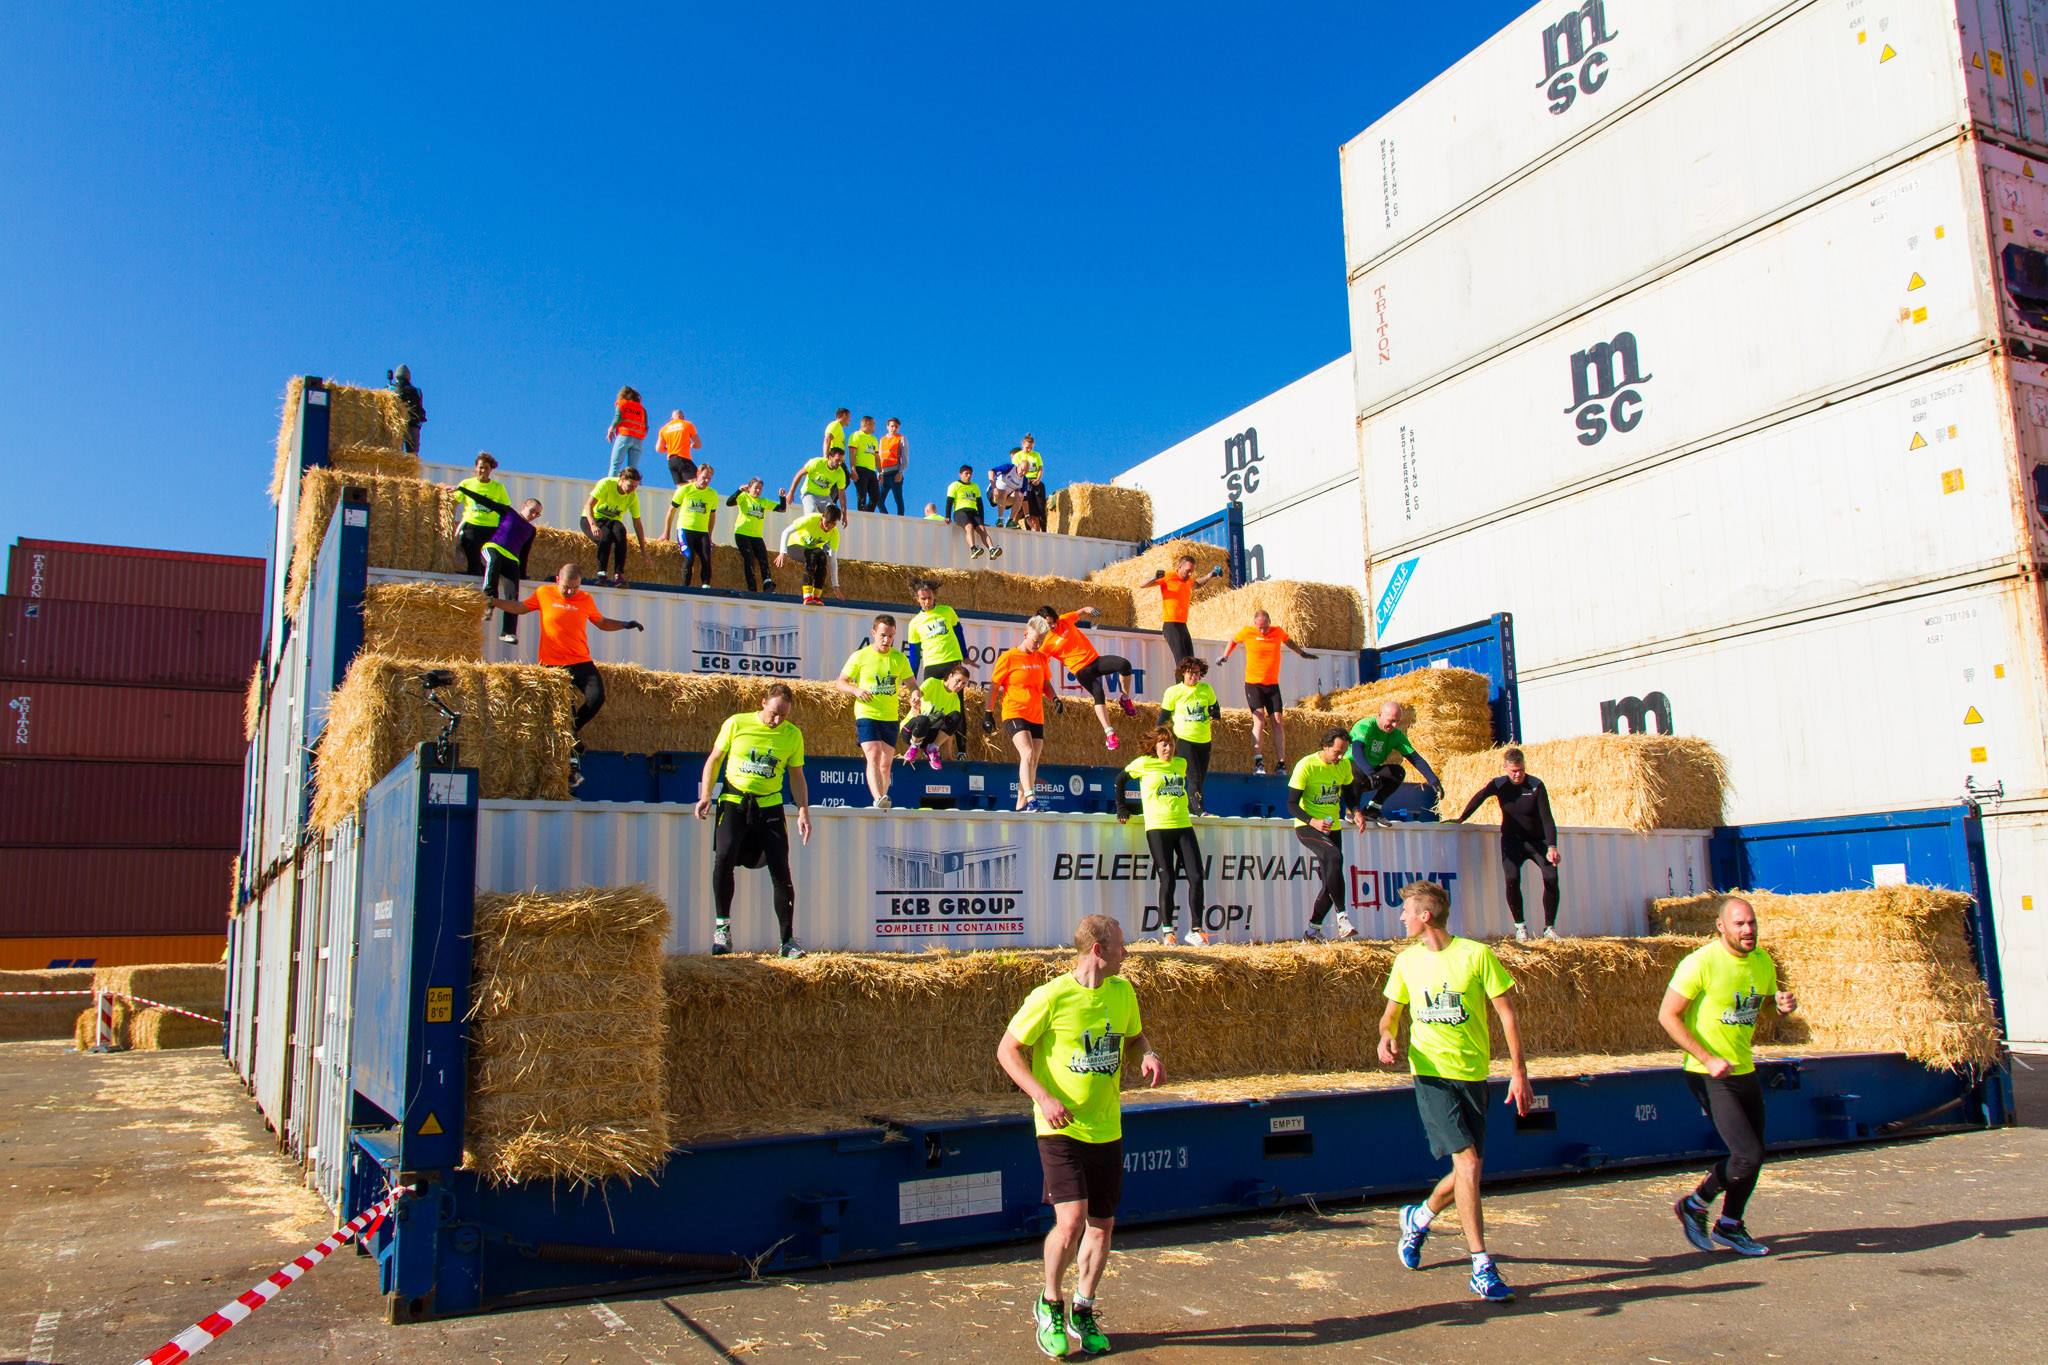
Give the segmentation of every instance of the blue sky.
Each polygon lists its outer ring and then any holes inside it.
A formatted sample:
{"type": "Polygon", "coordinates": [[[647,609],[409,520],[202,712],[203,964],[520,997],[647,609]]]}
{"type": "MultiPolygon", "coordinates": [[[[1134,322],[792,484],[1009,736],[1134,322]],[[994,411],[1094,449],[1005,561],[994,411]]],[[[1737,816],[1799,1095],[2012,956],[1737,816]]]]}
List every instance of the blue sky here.
{"type": "Polygon", "coordinates": [[[634,382],[659,420],[678,405],[698,421],[724,487],[741,471],[779,477],[811,450],[834,405],[905,418],[919,500],[943,463],[988,456],[1033,429],[1056,481],[1105,478],[1346,350],[1337,147],[1520,11],[1520,3],[1038,7],[993,19],[964,6],[690,6],[688,12],[592,10],[580,25],[519,7],[398,10],[375,22],[346,11],[13,3],[0,56],[0,542],[26,535],[262,555],[268,544],[267,473],[281,387],[293,372],[372,384],[403,359],[427,393],[426,455],[459,461],[489,447],[510,467],[598,475],[616,386],[634,382]]]}

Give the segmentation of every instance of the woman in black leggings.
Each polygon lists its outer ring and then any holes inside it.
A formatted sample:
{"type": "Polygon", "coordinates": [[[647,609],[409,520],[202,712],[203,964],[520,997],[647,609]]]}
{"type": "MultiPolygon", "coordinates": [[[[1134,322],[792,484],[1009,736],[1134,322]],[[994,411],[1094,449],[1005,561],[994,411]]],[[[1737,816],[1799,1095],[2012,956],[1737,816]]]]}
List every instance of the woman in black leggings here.
{"type": "MultiPolygon", "coordinates": [[[[1289,779],[1288,809],[1295,822],[1294,836],[1314,860],[1320,885],[1303,938],[1311,942],[1324,940],[1323,923],[1332,910],[1336,911],[1334,937],[1341,939],[1358,937],[1345,909],[1344,863],[1339,832],[1347,792],[1354,780],[1347,753],[1349,735],[1342,727],[1332,727],[1323,734],[1320,750],[1298,761],[1289,779]]],[[[1363,832],[1363,813],[1355,808],[1350,812],[1355,828],[1363,832]]]]}
{"type": "MultiPolygon", "coordinates": [[[[1159,883],[1159,938],[1167,946],[1176,943],[1176,889],[1181,877],[1187,880],[1191,923],[1182,941],[1191,946],[1206,946],[1209,940],[1203,926],[1207,907],[1201,849],[1193,828],[1189,805],[1188,764],[1184,758],[1176,757],[1172,730],[1160,726],[1149,735],[1151,756],[1134,760],[1125,767],[1125,778],[1137,781],[1143,811],[1147,843],[1159,883]]],[[[1116,813],[1120,823],[1128,821],[1131,810],[1124,778],[1116,782],[1116,813]]]]}

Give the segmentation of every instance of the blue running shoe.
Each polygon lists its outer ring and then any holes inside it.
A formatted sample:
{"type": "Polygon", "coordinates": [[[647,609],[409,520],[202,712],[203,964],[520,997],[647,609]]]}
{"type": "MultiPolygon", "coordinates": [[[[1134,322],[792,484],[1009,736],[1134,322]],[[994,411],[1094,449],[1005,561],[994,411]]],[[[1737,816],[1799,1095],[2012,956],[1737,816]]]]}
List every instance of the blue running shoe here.
{"type": "Polygon", "coordinates": [[[1751,1257],[1761,1257],[1769,1254],[1769,1248],[1751,1238],[1741,1222],[1721,1218],[1716,1221],[1711,1234],[1713,1241],[1741,1255],[1751,1257]]]}
{"type": "Polygon", "coordinates": [[[1489,1302],[1505,1302],[1514,1299],[1514,1291],[1504,1282],[1495,1266],[1490,1261],[1483,1266],[1474,1269],[1470,1279],[1470,1288],[1475,1295],[1489,1302]]]}
{"type": "Polygon", "coordinates": [[[1422,1251],[1429,1232],[1428,1226],[1415,1224],[1414,1218],[1422,1205],[1408,1205],[1401,1208],[1399,1216],[1401,1232],[1398,1248],[1399,1257],[1405,1268],[1412,1270],[1419,1269],[1422,1251]]]}
{"type": "Polygon", "coordinates": [[[1672,1206],[1688,1241],[1695,1249],[1704,1252],[1713,1252],[1714,1246],[1708,1235],[1707,1218],[1707,1208],[1687,1195],[1672,1206]]]}

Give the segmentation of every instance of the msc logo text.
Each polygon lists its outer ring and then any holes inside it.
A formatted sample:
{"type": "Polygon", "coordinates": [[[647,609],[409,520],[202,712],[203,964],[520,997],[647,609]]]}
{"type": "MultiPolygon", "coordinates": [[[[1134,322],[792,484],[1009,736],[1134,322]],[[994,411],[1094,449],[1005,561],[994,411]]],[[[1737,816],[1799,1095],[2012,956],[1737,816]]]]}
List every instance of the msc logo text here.
{"type": "Polygon", "coordinates": [[[1611,430],[1628,434],[1642,422],[1644,399],[1640,388],[1655,377],[1642,372],[1637,339],[1632,332],[1621,332],[1613,338],[1573,354],[1569,362],[1573,401],[1564,411],[1574,416],[1580,445],[1597,445],[1611,430]]]}
{"type": "Polygon", "coordinates": [[[1603,87],[1608,76],[1608,54],[1600,49],[1619,35],[1608,28],[1604,0],[1588,0],[1545,29],[1542,35],[1544,78],[1537,83],[1549,100],[1549,111],[1556,116],[1570,109],[1580,94],[1592,95],[1603,87]]]}
{"type": "Polygon", "coordinates": [[[1228,501],[1237,502],[1246,494],[1257,492],[1260,486],[1258,435],[1256,428],[1248,428],[1243,432],[1224,440],[1224,482],[1228,501]]]}

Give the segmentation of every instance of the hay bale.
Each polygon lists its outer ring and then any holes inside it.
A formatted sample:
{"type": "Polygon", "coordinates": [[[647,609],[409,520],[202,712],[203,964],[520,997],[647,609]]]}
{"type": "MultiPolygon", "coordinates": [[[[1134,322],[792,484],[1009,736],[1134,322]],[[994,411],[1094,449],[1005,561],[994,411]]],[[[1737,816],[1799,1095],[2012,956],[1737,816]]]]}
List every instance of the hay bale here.
{"type": "Polygon", "coordinates": [[[94,983],[99,990],[199,1012],[214,1018],[223,1017],[226,997],[226,968],[223,962],[136,965],[98,969],[94,974],[94,983]]]}
{"type": "Polygon", "coordinates": [[[1083,483],[1068,485],[1052,493],[1048,504],[1048,532],[1138,543],[1151,539],[1154,530],[1151,497],[1143,490],[1112,485],[1083,483]]]}
{"type": "Polygon", "coordinates": [[[662,945],[670,919],[661,897],[637,887],[479,896],[476,906],[465,1165],[496,1185],[539,1179],[583,1184],[653,1175],[664,1165],[671,1145],[664,1084],[665,1024],[662,945]]]}
{"type": "MultiPolygon", "coordinates": [[[[1710,829],[1723,823],[1727,775],[1723,758],[1709,742],[1697,738],[1648,735],[1597,735],[1523,744],[1527,768],[1548,785],[1553,814],[1559,825],[1635,829],[1710,829]]],[[[1437,810],[1445,819],[1459,814],[1470,795],[1501,772],[1500,748],[1432,760],[1446,788],[1437,810]]],[[[1499,824],[1498,803],[1489,803],[1473,816],[1474,824],[1499,824]]]]}
{"type": "MultiPolygon", "coordinates": [[[[39,1039],[61,1039],[72,1035],[75,1017],[85,996],[25,997],[0,998],[0,1041],[39,1039]]],[[[91,990],[93,973],[90,968],[0,970],[0,997],[9,992],[91,990]]]]}
{"type": "MultiPolygon", "coordinates": [[[[757,710],[773,680],[746,678],[728,674],[675,674],[629,665],[604,665],[607,705],[583,732],[585,747],[596,751],[634,753],[670,751],[708,753],[724,721],[732,714],[757,710]]],[[[787,682],[796,695],[791,720],[803,730],[808,756],[859,757],[855,739],[851,696],[822,681],[795,680],[787,682]]]]}
{"type": "Polygon", "coordinates": [[[483,624],[489,602],[477,588],[425,581],[381,583],[370,586],[365,592],[363,649],[370,652],[422,660],[455,660],[483,662],[483,624]]]}
{"type": "Polygon", "coordinates": [[[1151,585],[1157,572],[1171,573],[1179,557],[1193,556],[1197,569],[1192,599],[1202,602],[1229,590],[1226,578],[1205,579],[1212,568],[1227,568],[1227,551],[1218,546],[1194,541],[1178,540],[1154,546],[1131,558],[1121,560],[1090,573],[1089,582],[1129,592],[1132,610],[1131,625],[1137,629],[1156,630],[1163,624],[1161,593],[1151,585]]]}
{"type": "MultiPolygon", "coordinates": [[[[463,718],[457,741],[464,761],[480,769],[480,795],[486,798],[564,800],[569,797],[568,772],[576,694],[562,670],[531,665],[452,662],[443,664],[457,680],[441,694],[463,718]]],[[[434,739],[443,722],[420,694],[419,662],[366,652],[359,654],[329,702],[329,719],[315,755],[315,792],[311,818],[318,829],[329,830],[358,807],[373,785],[416,745],[434,739]]]]}
{"type": "Polygon", "coordinates": [[[455,539],[461,512],[451,492],[425,480],[312,468],[305,472],[293,534],[293,554],[286,587],[287,610],[295,613],[335,509],[345,493],[361,496],[369,505],[369,562],[372,567],[439,573],[460,572],[462,566],[455,539]]]}
{"type": "Polygon", "coordinates": [[[245,711],[244,718],[245,740],[253,741],[261,724],[263,697],[264,665],[260,660],[253,669],[245,696],[245,711]]]}
{"type": "MultiPolygon", "coordinates": [[[[587,579],[597,572],[595,543],[584,533],[540,525],[528,554],[526,584],[552,579],[563,563],[575,563],[587,579]]],[[[679,546],[650,536],[644,551],[629,535],[627,570],[628,581],[676,586],[682,583],[682,558],[679,546]]],[[[725,586],[740,586],[742,581],[736,552],[722,546],[714,562],[715,581],[725,586]]]]}
{"type": "Polygon", "coordinates": [[[1298,643],[1309,649],[1355,651],[1364,646],[1364,606],[1359,594],[1353,589],[1324,584],[1269,579],[1196,600],[1190,612],[1190,633],[1198,640],[1231,640],[1238,630],[1250,627],[1254,613],[1262,609],[1298,643]]]}
{"type": "Polygon", "coordinates": [[[165,1050],[220,1046],[223,1039],[223,1026],[167,1010],[141,1007],[127,1021],[125,1046],[134,1051],[165,1050]]]}
{"type": "Polygon", "coordinates": [[[296,376],[289,380],[281,401],[280,423],[275,445],[273,472],[268,491],[271,500],[274,504],[281,498],[292,459],[299,412],[303,399],[303,378],[296,376]]]}
{"type": "Polygon", "coordinates": [[[1097,627],[1128,628],[1133,624],[1133,608],[1129,592],[1115,585],[1053,576],[1040,576],[984,571],[970,574],[971,602],[953,601],[955,608],[971,607],[982,612],[1025,618],[1035,613],[1040,605],[1054,605],[1064,612],[1092,605],[1099,611],[1092,624],[1097,627]]]}
{"type": "Polygon", "coordinates": [[[422,478],[422,465],[418,455],[400,449],[366,445],[348,445],[329,448],[329,467],[339,473],[417,479],[422,478]]]}
{"type": "Polygon", "coordinates": [[[408,427],[408,413],[396,392],[388,388],[367,388],[330,382],[327,386],[329,398],[329,450],[353,447],[368,447],[403,450],[408,427]]]}
{"type": "Polygon", "coordinates": [[[1337,722],[1347,726],[1374,715],[1387,700],[1402,703],[1402,725],[1426,758],[1479,752],[1493,746],[1491,682],[1478,672],[1455,668],[1425,668],[1326,694],[1314,694],[1302,700],[1304,710],[1329,713],[1337,722]]]}
{"type": "MultiPolygon", "coordinates": [[[[110,1030],[107,1040],[108,1046],[125,1049],[129,1046],[129,1025],[135,1011],[126,1001],[116,1000],[110,1004],[110,1030]]],[[[98,1041],[97,1012],[89,1003],[86,1008],[78,1012],[73,1022],[72,1038],[75,1049],[82,1052],[94,1047],[98,1041]]]]}

